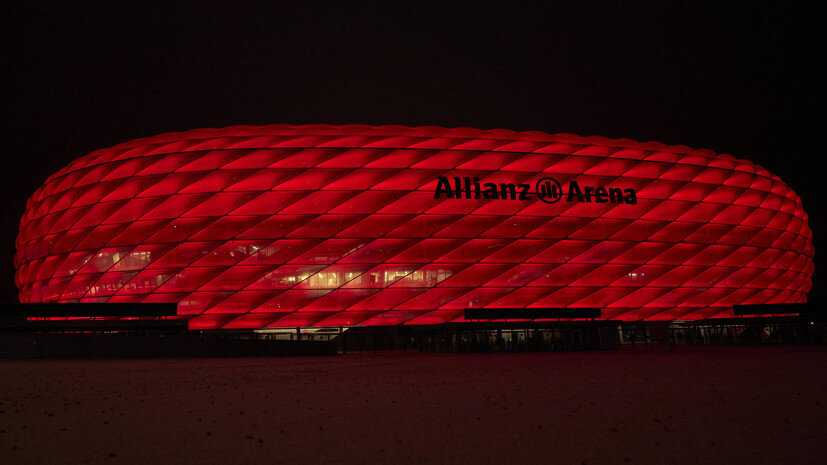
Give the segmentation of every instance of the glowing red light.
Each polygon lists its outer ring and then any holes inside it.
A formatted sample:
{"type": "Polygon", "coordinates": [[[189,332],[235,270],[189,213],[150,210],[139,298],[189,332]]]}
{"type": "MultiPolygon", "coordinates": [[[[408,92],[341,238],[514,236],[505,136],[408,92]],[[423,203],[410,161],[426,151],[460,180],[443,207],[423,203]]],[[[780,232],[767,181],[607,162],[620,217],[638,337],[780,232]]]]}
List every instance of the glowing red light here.
{"type": "Polygon", "coordinates": [[[417,324],[463,321],[464,308],[563,307],[601,307],[607,320],[692,319],[731,316],[733,304],[805,302],[814,269],[812,235],[800,198],[776,176],[747,161],[702,150],[623,140],[500,130],[313,125],[301,126],[276,125],[260,127],[244,126],[166,134],[129,142],[83,156],[53,176],[29,199],[17,239],[16,280],[21,302],[178,302],[178,310],[194,329],[417,324]]]}

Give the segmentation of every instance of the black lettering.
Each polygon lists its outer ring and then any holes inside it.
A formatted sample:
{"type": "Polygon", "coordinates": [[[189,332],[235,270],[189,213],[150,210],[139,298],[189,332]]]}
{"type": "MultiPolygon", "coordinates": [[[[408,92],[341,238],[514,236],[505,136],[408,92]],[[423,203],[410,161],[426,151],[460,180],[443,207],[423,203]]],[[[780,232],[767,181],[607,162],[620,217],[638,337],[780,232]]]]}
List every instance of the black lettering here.
{"type": "Polygon", "coordinates": [[[499,198],[497,186],[495,183],[484,183],[485,189],[483,193],[483,199],[497,199],[499,198]]]}
{"type": "Polygon", "coordinates": [[[511,183],[500,183],[501,198],[506,199],[508,195],[511,200],[516,200],[516,186],[511,183]]]}
{"type": "MultiPolygon", "coordinates": [[[[448,177],[438,175],[434,198],[439,199],[443,194],[448,198],[522,200],[532,200],[529,184],[499,183],[490,182],[481,184],[479,177],[453,177],[453,186],[448,177]]],[[[617,203],[634,205],[638,203],[636,191],[630,188],[626,189],[585,186],[581,187],[577,181],[573,180],[569,182],[567,195],[558,190],[557,186],[547,181],[537,184],[538,195],[542,200],[559,198],[565,195],[567,202],[580,201],[580,202],[617,203]]]]}
{"type": "Polygon", "coordinates": [[[556,185],[553,187],[549,181],[544,181],[540,186],[539,191],[537,194],[541,196],[541,198],[551,199],[555,197],[557,193],[556,190],[556,185]]]}
{"type": "Polygon", "coordinates": [[[529,189],[530,188],[529,184],[519,184],[518,186],[520,190],[519,195],[519,200],[531,200],[532,198],[528,195],[529,189]]]}
{"type": "Polygon", "coordinates": [[[434,194],[434,198],[438,199],[442,193],[446,194],[448,198],[454,198],[454,194],[450,186],[450,184],[447,178],[439,175],[438,179],[438,183],[434,194]]]}
{"type": "Polygon", "coordinates": [[[571,181],[569,185],[569,191],[565,201],[570,202],[574,200],[575,195],[580,202],[585,201],[584,197],[580,189],[579,184],[575,181],[571,181]]]}

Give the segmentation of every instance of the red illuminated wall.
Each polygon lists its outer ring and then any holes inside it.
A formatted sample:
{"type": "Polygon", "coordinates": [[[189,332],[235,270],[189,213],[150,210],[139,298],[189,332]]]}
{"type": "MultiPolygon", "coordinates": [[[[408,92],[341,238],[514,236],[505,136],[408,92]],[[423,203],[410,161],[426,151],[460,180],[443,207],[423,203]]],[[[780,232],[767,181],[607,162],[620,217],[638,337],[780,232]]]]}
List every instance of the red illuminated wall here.
{"type": "Polygon", "coordinates": [[[100,150],[78,159],[46,181],[28,201],[17,241],[16,280],[21,302],[176,302],[192,328],[248,328],[309,326],[429,324],[463,320],[463,309],[470,307],[602,307],[605,319],[638,320],[694,319],[731,316],[733,304],[804,302],[811,286],[814,246],[800,198],[776,176],[750,162],[687,147],[602,138],[499,130],[314,125],[304,126],[275,125],[260,127],[243,126],[165,134],[100,150]],[[536,180],[550,176],[564,186],[574,179],[579,185],[635,190],[637,204],[572,201],[544,202],[534,193],[536,180]],[[531,185],[532,200],[434,197],[438,176],[531,185]]]}

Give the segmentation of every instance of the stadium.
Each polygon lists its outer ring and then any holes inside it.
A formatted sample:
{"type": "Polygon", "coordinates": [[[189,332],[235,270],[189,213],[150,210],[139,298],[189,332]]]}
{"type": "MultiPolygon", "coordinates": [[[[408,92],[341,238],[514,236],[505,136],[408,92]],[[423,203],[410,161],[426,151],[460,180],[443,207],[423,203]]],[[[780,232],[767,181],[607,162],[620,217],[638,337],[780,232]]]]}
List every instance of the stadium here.
{"type": "Polygon", "coordinates": [[[413,327],[530,322],[698,322],[733,319],[739,306],[750,306],[760,317],[806,301],[814,270],[812,236],[801,200],[781,179],[749,161],[684,146],[562,134],[462,128],[344,125],[274,125],[201,129],[134,140],[82,156],[52,176],[29,198],[19,229],[15,267],[20,303],[174,303],[175,313],[164,318],[184,321],[190,330],[277,331],[296,328],[413,327]]]}

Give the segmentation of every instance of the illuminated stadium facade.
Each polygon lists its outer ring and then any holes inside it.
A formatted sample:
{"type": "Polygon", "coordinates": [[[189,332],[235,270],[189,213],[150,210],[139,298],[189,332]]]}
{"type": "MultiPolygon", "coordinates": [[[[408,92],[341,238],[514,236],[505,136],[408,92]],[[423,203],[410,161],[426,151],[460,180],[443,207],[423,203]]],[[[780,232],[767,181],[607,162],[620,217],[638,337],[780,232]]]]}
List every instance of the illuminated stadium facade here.
{"type": "Polygon", "coordinates": [[[241,329],[358,326],[425,325],[466,321],[467,309],[526,309],[599,308],[603,320],[640,321],[698,320],[733,316],[733,305],[806,302],[814,269],[812,235],[800,198],[778,177],[747,161],[687,147],[571,135],[456,128],[385,126],[276,125],[259,127],[243,126],[172,133],[128,142],[81,157],[50,178],[29,199],[17,239],[16,278],[20,302],[174,302],[191,329],[241,329]]]}

